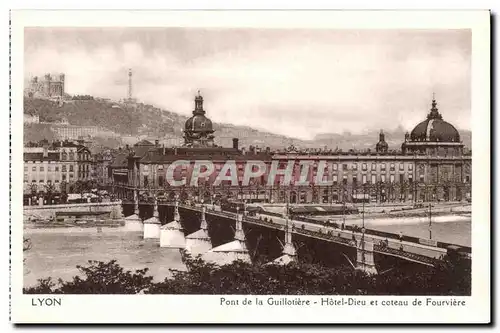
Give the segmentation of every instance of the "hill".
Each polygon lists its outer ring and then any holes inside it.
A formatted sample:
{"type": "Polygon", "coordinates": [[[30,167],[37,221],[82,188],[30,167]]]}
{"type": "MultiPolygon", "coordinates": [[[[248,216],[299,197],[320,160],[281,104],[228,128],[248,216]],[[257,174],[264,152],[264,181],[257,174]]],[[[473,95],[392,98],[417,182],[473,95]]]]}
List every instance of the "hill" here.
{"type": "MultiPolygon", "coordinates": [[[[183,134],[182,130],[187,117],[168,110],[161,109],[152,105],[141,103],[131,105],[85,96],[85,99],[67,101],[62,104],[45,99],[29,98],[24,98],[24,114],[39,114],[40,122],[47,123],[61,122],[66,121],[73,125],[86,126],[97,126],[115,133],[119,136],[145,136],[151,138],[181,140],[183,134]]],[[[231,146],[233,137],[240,138],[240,147],[248,147],[252,145],[262,147],[268,146],[274,149],[279,149],[293,145],[303,148],[323,148],[348,150],[349,149],[373,149],[378,140],[379,130],[374,130],[359,134],[354,134],[347,132],[340,134],[327,133],[318,135],[312,140],[302,140],[259,130],[246,126],[238,126],[222,123],[214,123],[214,129],[216,133],[216,144],[223,146],[231,146]]],[[[41,138],[53,139],[54,135],[50,129],[50,124],[25,124],[24,141],[37,141],[41,138]]],[[[404,139],[405,130],[400,127],[392,131],[386,131],[386,139],[391,149],[399,149],[404,139]]],[[[471,143],[471,131],[460,131],[464,144],[469,148],[471,143]]],[[[117,140],[104,140],[110,144],[119,144],[117,140]]]]}

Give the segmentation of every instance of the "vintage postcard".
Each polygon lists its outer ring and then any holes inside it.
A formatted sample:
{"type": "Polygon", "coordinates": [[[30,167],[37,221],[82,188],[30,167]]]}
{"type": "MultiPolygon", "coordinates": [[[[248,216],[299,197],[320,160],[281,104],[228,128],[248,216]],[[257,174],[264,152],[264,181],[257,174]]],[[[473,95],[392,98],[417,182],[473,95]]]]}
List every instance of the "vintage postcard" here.
{"type": "Polygon", "coordinates": [[[477,11],[192,11],[13,11],[11,23],[12,81],[11,115],[12,123],[11,268],[12,322],[25,323],[490,323],[490,12],[477,11]]]}

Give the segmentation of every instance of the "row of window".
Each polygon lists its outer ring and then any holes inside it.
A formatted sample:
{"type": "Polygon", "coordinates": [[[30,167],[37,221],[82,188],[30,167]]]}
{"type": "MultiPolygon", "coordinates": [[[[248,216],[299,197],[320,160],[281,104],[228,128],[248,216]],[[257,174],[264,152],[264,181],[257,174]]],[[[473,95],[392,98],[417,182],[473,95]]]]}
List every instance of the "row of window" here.
{"type": "MultiPolygon", "coordinates": [[[[387,180],[386,174],[379,175],[373,174],[368,178],[368,175],[362,175],[361,179],[361,183],[364,184],[368,182],[368,180],[373,184],[379,181],[384,183],[388,180],[391,183],[395,182],[396,176],[397,175],[391,174],[387,180]]],[[[158,176],[158,184],[160,187],[165,185],[165,178],[162,176],[158,176]]],[[[144,186],[149,186],[149,176],[145,175],[143,179],[144,186]]],[[[399,181],[400,183],[404,182],[405,178],[405,174],[399,174],[399,181]]],[[[408,173],[407,178],[409,183],[413,183],[413,175],[408,173]]],[[[278,182],[283,182],[285,176],[279,175],[276,178],[278,182]]],[[[333,175],[332,179],[334,184],[338,183],[338,175],[333,175]]],[[[358,183],[358,176],[352,176],[352,183],[358,183]]],[[[423,183],[425,179],[423,174],[419,174],[419,181],[423,183]]],[[[345,174],[342,179],[343,183],[347,183],[348,178],[345,174]]],[[[470,178],[467,174],[465,177],[465,182],[468,183],[470,182],[470,178]]],[[[261,182],[262,184],[265,180],[263,176],[261,176],[261,182]]],[[[238,177],[239,182],[242,182],[243,177],[238,177]]]]}
{"type": "MultiPolygon", "coordinates": [[[[377,177],[377,175],[371,175],[371,183],[375,183],[380,180],[381,182],[385,183],[387,180],[386,175],[381,175],[379,180],[377,177]]],[[[158,185],[161,187],[165,185],[165,180],[163,176],[158,176],[158,185]]],[[[145,187],[149,186],[149,176],[143,176],[143,183],[145,187]]],[[[361,183],[364,184],[368,182],[368,178],[367,175],[362,175],[361,183]]],[[[389,177],[389,182],[395,182],[395,175],[391,174],[389,177]]],[[[332,180],[334,184],[338,184],[338,176],[334,175],[332,180]]],[[[399,174],[399,182],[404,182],[404,174],[399,174]]],[[[413,176],[408,174],[408,179],[409,183],[413,183],[413,176]]],[[[353,183],[357,183],[358,181],[357,177],[353,175],[352,180],[353,183]]],[[[347,184],[347,176],[343,176],[343,182],[347,184]]],[[[277,177],[278,182],[282,182],[284,178],[280,177],[277,177]]],[[[238,181],[241,183],[244,179],[242,177],[238,177],[238,181]]],[[[421,175],[420,180],[423,181],[423,175],[421,175]]],[[[264,182],[264,180],[261,176],[261,181],[264,182]]]]}
{"type": "MultiPolygon", "coordinates": [[[[360,168],[364,171],[368,171],[368,163],[362,163],[360,168]]],[[[371,163],[370,170],[372,171],[376,171],[377,169],[377,163],[371,163]]],[[[390,163],[389,167],[390,171],[395,171],[396,169],[396,164],[394,163],[390,163]]],[[[356,171],[358,170],[358,164],[354,162],[351,166],[351,170],[356,171]]],[[[380,168],[381,172],[386,170],[386,163],[379,163],[380,168]]],[[[349,164],[342,164],[342,170],[345,171],[349,170],[349,164]]],[[[399,168],[400,172],[405,170],[404,163],[399,163],[399,168]]],[[[413,164],[408,164],[408,170],[411,171],[413,170],[413,164]]],[[[333,164],[333,170],[336,171],[338,170],[338,166],[337,164],[333,164]]]]}
{"type": "Polygon", "coordinates": [[[83,165],[79,164],[78,166],[78,170],[81,171],[89,171],[90,169],[90,165],[86,164],[87,165],[83,165]]]}
{"type": "MultiPolygon", "coordinates": [[[[75,154],[76,153],[72,152],[67,153],[63,151],[61,154],[61,160],[75,160],[75,154]]],[[[90,154],[86,153],[82,154],[78,154],[78,159],[81,160],[90,160],[90,154]]]]}
{"type": "MultiPolygon", "coordinates": [[[[383,183],[387,182],[387,180],[386,175],[380,175],[380,177],[376,177],[378,176],[372,174],[370,178],[368,178],[368,175],[362,175],[361,179],[361,183],[364,184],[368,183],[368,181],[373,184],[377,183],[379,181],[383,183]]],[[[392,173],[389,177],[389,181],[390,183],[394,183],[396,178],[397,177],[393,174],[392,173]]],[[[404,182],[405,178],[404,174],[399,174],[399,181],[400,183],[404,182]]],[[[352,179],[352,183],[357,184],[358,180],[357,176],[353,176],[352,179]]],[[[333,180],[334,184],[338,183],[338,179],[337,175],[333,175],[333,180]]],[[[408,175],[408,182],[411,183],[413,182],[413,177],[410,173],[410,175],[408,175]]],[[[347,182],[347,176],[343,176],[343,183],[346,184],[347,182]]],[[[421,181],[423,181],[423,174],[421,177],[421,181]]]]}
{"type": "Polygon", "coordinates": [[[70,152],[69,154],[65,152],[62,152],[61,155],[61,160],[73,160],[75,159],[75,155],[74,152],[70,152]]]}
{"type": "MultiPolygon", "coordinates": [[[[386,163],[375,163],[371,163],[370,169],[373,171],[377,171],[377,164],[380,166],[380,171],[386,171],[386,163]]],[[[361,163],[361,170],[366,171],[368,170],[368,163],[361,163]]],[[[396,171],[396,163],[390,163],[389,167],[390,171],[396,171]]],[[[341,164],[343,172],[349,170],[349,164],[345,163],[346,164],[341,164]]],[[[356,171],[358,170],[358,164],[354,162],[351,166],[351,170],[356,171]]],[[[405,171],[404,163],[399,163],[398,167],[400,171],[405,171]]],[[[332,166],[334,171],[338,170],[339,166],[336,162],[332,166]]],[[[216,164],[215,167],[216,170],[220,170],[223,166],[220,164],[216,164]]],[[[149,165],[143,165],[143,171],[149,171],[149,165]]],[[[408,166],[408,170],[411,171],[413,170],[413,164],[409,163],[408,166]]],[[[243,170],[245,166],[242,164],[238,164],[238,169],[243,170]]],[[[187,170],[187,165],[181,165],[181,170],[187,170]]],[[[163,170],[165,166],[159,165],[157,170],[163,170]]],[[[280,168],[285,168],[287,164],[280,164],[280,168]]],[[[317,166],[314,166],[313,170],[317,170],[317,166]]]]}
{"type": "MultiPolygon", "coordinates": [[[[44,179],[40,179],[38,182],[41,183],[45,183],[44,179]]],[[[47,180],[47,184],[51,184],[52,182],[52,180],[47,180]]],[[[32,183],[38,183],[36,182],[38,181],[34,179],[33,178],[32,183]]],[[[59,180],[57,179],[53,181],[56,183],[59,183],[59,180]]],[[[28,183],[28,179],[25,178],[24,181],[26,183],[28,183]]],[[[63,180],[65,180],[64,178],[63,180]]]]}
{"type": "MultiPolygon", "coordinates": [[[[379,181],[382,183],[386,183],[387,179],[385,175],[381,175],[379,180],[376,175],[371,175],[370,179],[364,174],[361,181],[361,184],[367,184],[369,179],[371,184],[375,184],[379,181]]],[[[158,186],[162,187],[166,184],[163,176],[159,176],[158,181],[158,186]]],[[[149,186],[149,180],[148,176],[144,176],[143,181],[143,186],[149,186]]],[[[396,178],[395,175],[389,175],[389,183],[395,183],[396,178]]],[[[404,175],[400,173],[399,178],[399,183],[404,183],[404,175]]],[[[338,180],[337,176],[333,176],[333,185],[338,185],[338,180]]],[[[412,175],[408,175],[408,183],[411,184],[413,183],[413,179],[412,175]]],[[[342,180],[343,184],[347,185],[348,181],[347,177],[345,175],[342,180]]],[[[357,178],[353,176],[352,183],[357,185],[358,181],[357,178]]],[[[470,181],[469,176],[466,176],[464,183],[469,183],[470,181]]],[[[223,181],[222,184],[231,185],[231,181],[223,181]]],[[[424,177],[422,174],[420,177],[420,182],[424,182],[424,177]]],[[[242,185],[242,179],[239,179],[239,184],[242,185]]]]}
{"type": "MultiPolygon", "coordinates": [[[[50,172],[55,171],[55,172],[59,172],[60,168],[59,166],[52,166],[48,165],[46,169],[48,169],[46,171],[50,172]]],[[[74,172],[74,165],[69,165],[69,168],[68,167],[67,169],[67,165],[63,165],[61,169],[62,172],[66,172],[69,169],[70,172],[74,172]]],[[[81,171],[85,171],[89,172],[90,170],[90,166],[88,165],[78,165],[78,170],[81,171]]],[[[33,166],[32,169],[33,172],[39,171],[40,172],[45,172],[45,168],[44,166],[36,167],[38,166],[33,166]]],[[[24,170],[26,172],[30,169],[26,166],[25,165],[24,170]]]]}

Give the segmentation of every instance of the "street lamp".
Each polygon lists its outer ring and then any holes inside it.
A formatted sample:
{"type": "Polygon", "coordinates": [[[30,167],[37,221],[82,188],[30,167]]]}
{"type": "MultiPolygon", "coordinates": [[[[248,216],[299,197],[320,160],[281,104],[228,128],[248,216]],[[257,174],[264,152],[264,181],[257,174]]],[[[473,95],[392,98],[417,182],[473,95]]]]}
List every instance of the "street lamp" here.
{"type": "Polygon", "coordinates": [[[343,212],[342,216],[343,214],[342,230],[345,228],[345,215],[346,211],[345,213],[346,207],[345,200],[343,200],[343,212]]]}
{"type": "Polygon", "coordinates": [[[432,239],[432,206],[430,202],[429,203],[429,239],[433,240],[432,239]]]}
{"type": "Polygon", "coordinates": [[[286,200],[286,204],[285,209],[286,209],[285,213],[287,217],[289,214],[289,208],[290,194],[288,193],[286,200]]]}
{"type": "Polygon", "coordinates": [[[362,262],[364,265],[366,261],[365,258],[365,220],[364,216],[365,212],[365,206],[366,188],[366,184],[367,183],[363,184],[363,197],[362,202],[363,200],[362,223],[362,237],[361,241],[362,251],[362,262]]]}
{"type": "Polygon", "coordinates": [[[362,219],[363,235],[364,237],[365,220],[364,216],[365,214],[365,207],[366,189],[366,184],[367,183],[363,184],[363,197],[362,204],[363,202],[362,209],[362,219]]]}

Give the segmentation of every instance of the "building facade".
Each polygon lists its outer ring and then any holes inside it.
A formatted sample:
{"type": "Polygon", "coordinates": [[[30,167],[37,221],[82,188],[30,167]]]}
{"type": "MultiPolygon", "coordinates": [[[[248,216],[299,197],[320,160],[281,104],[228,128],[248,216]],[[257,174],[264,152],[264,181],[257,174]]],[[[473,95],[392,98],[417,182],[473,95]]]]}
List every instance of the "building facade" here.
{"type": "Polygon", "coordinates": [[[81,138],[91,138],[96,136],[99,132],[99,128],[96,126],[80,126],[65,124],[56,124],[51,126],[51,128],[54,132],[59,140],[77,140],[81,138]]]}
{"type": "Polygon", "coordinates": [[[91,173],[90,178],[95,179],[100,186],[107,186],[111,185],[112,181],[111,177],[109,175],[109,171],[114,159],[114,154],[109,148],[103,151],[93,155],[93,159],[91,169],[91,173]]]}
{"type": "Polygon", "coordinates": [[[128,150],[112,177],[118,196],[131,199],[135,190],[145,193],[165,192],[169,196],[179,195],[184,199],[189,198],[210,200],[214,197],[229,197],[252,201],[304,203],[325,203],[365,201],[380,202],[458,201],[470,199],[471,183],[471,154],[464,154],[458,131],[450,124],[444,121],[438,111],[436,101],[432,100],[432,108],[426,119],[405,136],[401,151],[389,151],[384,132],[380,133],[379,140],[375,145],[375,151],[350,152],[318,150],[305,153],[292,146],[285,150],[274,152],[269,149],[258,151],[252,147],[247,151],[238,148],[238,138],[233,139],[233,145],[230,149],[214,145],[212,123],[205,115],[202,96],[195,97],[195,110],[192,117],[186,121],[185,146],[168,148],[153,144],[138,150],[136,146],[128,150]],[[197,184],[192,182],[192,174],[201,171],[196,168],[200,161],[210,161],[216,170],[207,178],[199,179],[197,184]],[[224,181],[216,182],[217,176],[229,161],[234,161],[237,174],[235,182],[224,181]],[[244,176],[248,163],[259,160],[267,171],[245,183],[244,176]],[[270,170],[280,170],[291,169],[291,177],[287,178],[279,172],[275,177],[270,170]],[[173,177],[174,182],[184,180],[185,185],[173,186],[168,180],[173,177]],[[180,160],[184,163],[173,168],[180,160]]]}
{"type": "Polygon", "coordinates": [[[25,193],[34,193],[52,191],[62,191],[61,184],[69,184],[79,180],[82,181],[91,180],[91,174],[92,156],[90,150],[85,146],[81,144],[67,141],[63,142],[59,141],[50,144],[46,141],[40,143],[27,145],[24,149],[24,189],[25,193]]]}

